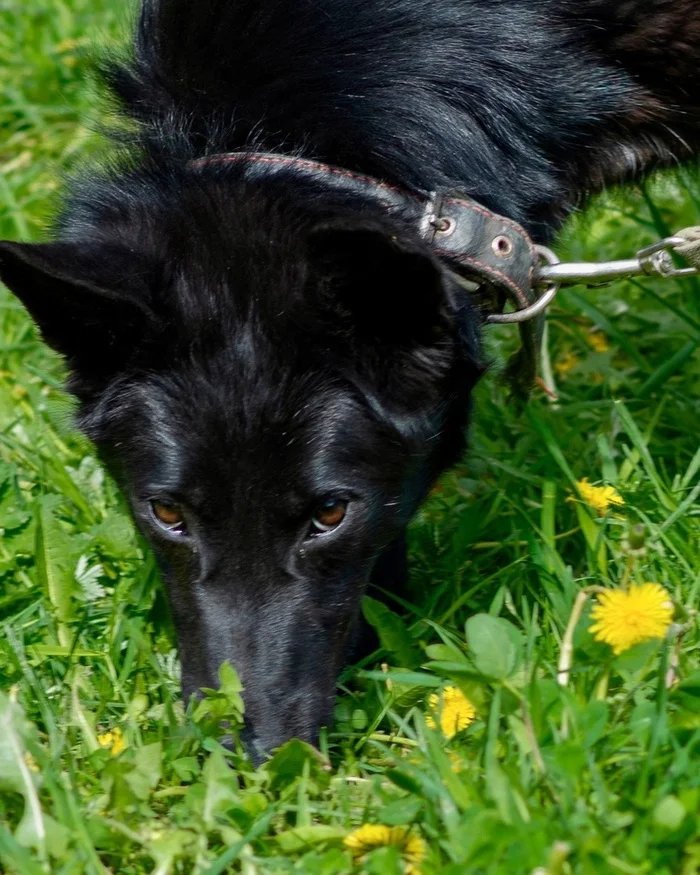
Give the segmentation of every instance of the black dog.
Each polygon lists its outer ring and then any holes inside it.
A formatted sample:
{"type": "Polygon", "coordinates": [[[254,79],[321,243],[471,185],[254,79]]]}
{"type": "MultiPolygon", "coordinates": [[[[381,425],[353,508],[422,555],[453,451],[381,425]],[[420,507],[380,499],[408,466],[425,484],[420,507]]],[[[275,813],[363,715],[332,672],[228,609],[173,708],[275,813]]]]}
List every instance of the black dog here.
{"type": "Polygon", "coordinates": [[[133,58],[107,63],[105,76],[136,132],[118,166],[74,185],[52,244],[0,244],[0,276],[28,308],[48,343],[66,356],[71,375],[69,389],[80,400],[80,425],[108,457],[162,565],[179,638],[185,694],[214,683],[219,664],[228,658],[244,680],[248,730],[256,745],[269,750],[293,735],[312,741],[330,713],[336,677],[352,637],[361,595],[372,575],[400,584],[402,539],[407,523],[438,474],[459,458],[472,388],[481,373],[480,312],[400,209],[392,211],[359,189],[347,192],[293,163],[251,177],[245,162],[202,157],[263,150],[324,161],[415,193],[456,188],[520,224],[542,243],[588,192],[694,156],[700,144],[700,4],[686,0],[144,0],[133,58]]]}

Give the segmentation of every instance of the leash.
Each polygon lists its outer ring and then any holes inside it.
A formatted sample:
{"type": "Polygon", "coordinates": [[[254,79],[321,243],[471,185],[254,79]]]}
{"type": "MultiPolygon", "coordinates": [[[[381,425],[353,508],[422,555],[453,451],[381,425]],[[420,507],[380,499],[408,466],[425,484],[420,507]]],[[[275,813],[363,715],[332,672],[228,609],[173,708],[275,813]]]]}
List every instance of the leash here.
{"type": "Polygon", "coordinates": [[[607,285],[617,280],[639,277],[654,277],[658,279],[680,278],[700,275],[700,226],[693,226],[680,231],[638,251],[633,259],[602,262],[572,262],[562,263],[550,249],[541,246],[537,247],[546,262],[535,270],[535,283],[540,286],[547,285],[554,288],[554,293],[545,292],[531,308],[513,313],[496,315],[487,321],[496,322],[516,322],[529,318],[547,306],[561,286],[585,285],[591,287],[607,285]],[[673,253],[691,263],[689,267],[676,267],[672,257],[673,253]]]}
{"type": "Polygon", "coordinates": [[[192,161],[188,166],[194,169],[225,165],[237,165],[245,181],[256,182],[275,177],[318,182],[337,191],[370,199],[409,222],[470,295],[485,324],[519,324],[521,347],[508,362],[505,375],[516,398],[525,400],[535,381],[546,311],[561,287],[575,285],[598,286],[622,279],[647,276],[665,279],[700,275],[700,226],[688,228],[641,250],[631,259],[603,262],[563,263],[551,249],[535,243],[521,225],[492,211],[461,192],[448,189],[429,192],[408,191],[370,176],[310,160],[273,153],[237,152],[208,156],[192,161]],[[691,266],[675,267],[673,254],[685,259],[691,266]]]}

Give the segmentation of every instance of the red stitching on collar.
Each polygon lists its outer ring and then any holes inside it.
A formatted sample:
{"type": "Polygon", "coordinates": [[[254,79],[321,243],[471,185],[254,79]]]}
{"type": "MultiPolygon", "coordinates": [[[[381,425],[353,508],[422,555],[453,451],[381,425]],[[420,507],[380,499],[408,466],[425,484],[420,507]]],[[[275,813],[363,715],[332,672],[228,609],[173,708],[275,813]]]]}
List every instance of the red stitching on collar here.
{"type": "Polygon", "coordinates": [[[192,161],[190,166],[205,166],[210,163],[233,163],[242,162],[275,164],[287,166],[300,166],[354,180],[374,187],[391,191],[418,201],[427,200],[424,196],[379,180],[373,177],[357,173],[320,162],[300,158],[271,156],[241,153],[232,153],[205,157],[192,161]]]}
{"type": "MultiPolygon", "coordinates": [[[[255,163],[277,165],[291,167],[297,166],[322,173],[326,173],[369,185],[374,188],[386,190],[418,202],[428,203],[430,198],[428,194],[418,194],[369,176],[308,159],[253,153],[224,153],[196,159],[190,162],[190,166],[197,167],[223,163],[255,163]]],[[[472,265],[503,284],[514,294],[517,301],[525,308],[530,304],[526,292],[510,277],[500,270],[473,257],[448,250],[437,248],[433,244],[432,248],[436,255],[459,262],[472,265]]],[[[522,226],[510,219],[494,213],[474,201],[447,197],[443,203],[469,210],[490,220],[495,219],[516,233],[525,243],[532,257],[533,266],[530,270],[530,280],[534,269],[535,252],[532,240],[522,226]]]]}
{"type": "Polygon", "coordinates": [[[523,308],[527,307],[530,303],[521,288],[509,277],[498,269],[479,260],[471,256],[453,253],[446,250],[434,249],[435,253],[463,263],[470,264],[495,277],[510,288],[523,308]]]}

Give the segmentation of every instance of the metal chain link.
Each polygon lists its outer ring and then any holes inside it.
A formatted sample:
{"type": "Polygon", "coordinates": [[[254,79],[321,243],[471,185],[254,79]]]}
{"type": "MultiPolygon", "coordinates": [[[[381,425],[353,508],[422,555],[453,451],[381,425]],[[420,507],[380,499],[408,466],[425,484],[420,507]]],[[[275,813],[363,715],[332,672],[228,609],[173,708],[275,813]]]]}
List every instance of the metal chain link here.
{"type": "Polygon", "coordinates": [[[543,292],[537,301],[530,306],[513,312],[489,315],[487,321],[491,323],[518,323],[527,321],[541,314],[552,301],[562,286],[584,285],[590,287],[606,285],[617,280],[648,276],[664,279],[700,276],[700,226],[683,229],[676,234],[659,241],[638,251],[634,258],[604,262],[561,262],[553,251],[543,246],[535,246],[542,263],[535,269],[534,284],[543,288],[543,292]],[[678,267],[673,263],[672,252],[690,262],[690,266],[678,267]]]}

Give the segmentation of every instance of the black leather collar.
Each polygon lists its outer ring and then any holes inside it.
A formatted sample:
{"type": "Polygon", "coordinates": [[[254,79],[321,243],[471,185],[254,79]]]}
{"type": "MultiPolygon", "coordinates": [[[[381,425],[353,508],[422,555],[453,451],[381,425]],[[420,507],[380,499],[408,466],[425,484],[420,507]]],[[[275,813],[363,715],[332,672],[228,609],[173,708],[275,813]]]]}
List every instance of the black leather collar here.
{"type": "MultiPolygon", "coordinates": [[[[475,296],[475,303],[486,321],[489,315],[502,312],[508,300],[517,311],[534,303],[539,296],[534,283],[534,272],[539,260],[533,241],[518,223],[497,214],[459,192],[441,191],[428,193],[408,191],[375,178],[307,159],[271,153],[240,152],[207,156],[190,163],[193,168],[231,163],[243,166],[245,178],[255,180],[291,171],[320,180],[325,185],[373,199],[389,209],[400,209],[403,216],[413,221],[420,235],[443,262],[466,282],[466,286],[475,296]]],[[[524,396],[534,383],[542,326],[542,318],[520,324],[522,347],[509,363],[506,373],[516,395],[524,396]]]]}

